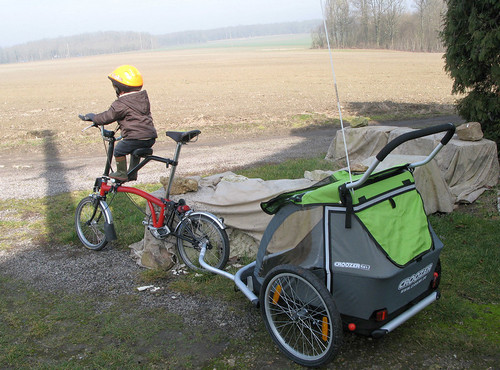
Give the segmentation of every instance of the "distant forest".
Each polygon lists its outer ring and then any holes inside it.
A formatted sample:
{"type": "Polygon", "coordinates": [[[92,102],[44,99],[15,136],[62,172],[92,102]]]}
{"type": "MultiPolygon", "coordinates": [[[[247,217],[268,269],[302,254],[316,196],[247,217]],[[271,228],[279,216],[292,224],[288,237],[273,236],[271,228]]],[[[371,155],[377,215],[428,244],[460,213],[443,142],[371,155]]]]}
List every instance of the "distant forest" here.
{"type": "Polygon", "coordinates": [[[212,41],[256,37],[274,35],[310,33],[323,21],[320,20],[313,20],[309,21],[281,23],[274,24],[239,26],[207,30],[188,31],[158,35],[152,35],[148,33],[128,32],[99,32],[35,41],[6,48],[0,48],[0,63],[13,63],[62,58],[76,57],[134,51],[159,49],[182,45],[206,43],[212,41]]]}

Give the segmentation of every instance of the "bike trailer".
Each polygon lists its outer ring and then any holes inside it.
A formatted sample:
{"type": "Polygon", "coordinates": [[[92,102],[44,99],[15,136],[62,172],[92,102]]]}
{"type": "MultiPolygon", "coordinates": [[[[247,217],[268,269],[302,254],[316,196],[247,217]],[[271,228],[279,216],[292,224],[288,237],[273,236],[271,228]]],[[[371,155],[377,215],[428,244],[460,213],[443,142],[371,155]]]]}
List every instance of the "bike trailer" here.
{"type": "Polygon", "coordinates": [[[320,366],[332,360],[341,346],[343,329],[378,337],[390,332],[436,300],[439,296],[438,288],[441,270],[439,257],[443,246],[428,222],[422,199],[414,184],[413,169],[429,162],[454,135],[455,127],[450,123],[404,134],[388,143],[377,155],[372,164],[364,174],[352,175],[345,171],[338,171],[328,178],[309,188],[282,194],[260,205],[264,212],[274,215],[263,235],[255,261],[242,268],[234,275],[222,270],[216,269],[203,261],[207,246],[202,244],[199,259],[200,265],[210,271],[230,278],[252,303],[259,306],[268,332],[279,348],[293,361],[306,366],[320,366]],[[407,141],[441,132],[447,132],[429,156],[423,161],[393,167],[376,173],[376,168],[393,149],[407,141]]]}
{"type": "MultiPolygon", "coordinates": [[[[281,195],[261,205],[265,212],[275,214],[264,234],[259,249],[253,274],[254,285],[259,289],[268,273],[276,266],[290,264],[303,267],[315,273],[333,296],[336,306],[342,317],[345,326],[354,331],[375,336],[391,331],[383,326],[392,321],[424,298],[434,301],[438,295],[433,293],[438,286],[440,273],[439,256],[443,245],[431,228],[424,210],[422,198],[416,189],[412,172],[406,164],[371,175],[363,185],[354,191],[347,190],[348,173],[344,171],[337,172],[321,183],[311,188],[281,195]]],[[[359,175],[352,180],[360,179],[359,175]]]]}

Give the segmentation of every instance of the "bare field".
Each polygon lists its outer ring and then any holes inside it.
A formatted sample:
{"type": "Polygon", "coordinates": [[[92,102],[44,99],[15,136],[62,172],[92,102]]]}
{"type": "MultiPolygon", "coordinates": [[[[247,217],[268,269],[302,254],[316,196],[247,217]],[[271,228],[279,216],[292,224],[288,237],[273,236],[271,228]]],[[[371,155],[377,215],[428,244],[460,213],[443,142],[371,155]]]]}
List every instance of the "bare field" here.
{"type": "MultiPolygon", "coordinates": [[[[107,110],[114,98],[114,92],[106,75],[120,64],[135,64],[143,74],[152,105],[152,113],[159,132],[178,129],[199,128],[207,135],[259,134],[268,130],[285,130],[294,126],[311,124],[316,121],[329,122],[338,117],[335,93],[328,50],[312,50],[302,47],[253,47],[242,48],[217,48],[131,53],[21,64],[0,65],[0,134],[1,138],[0,153],[6,153],[16,149],[37,151],[47,136],[51,137],[64,152],[81,145],[98,142],[98,135],[92,130],[82,133],[80,129],[86,125],[77,118],[77,114],[107,110]]],[[[344,117],[355,116],[431,114],[452,113],[455,97],[451,95],[452,81],[443,70],[444,62],[441,54],[362,50],[335,51],[333,57],[338,86],[344,117]]]]}

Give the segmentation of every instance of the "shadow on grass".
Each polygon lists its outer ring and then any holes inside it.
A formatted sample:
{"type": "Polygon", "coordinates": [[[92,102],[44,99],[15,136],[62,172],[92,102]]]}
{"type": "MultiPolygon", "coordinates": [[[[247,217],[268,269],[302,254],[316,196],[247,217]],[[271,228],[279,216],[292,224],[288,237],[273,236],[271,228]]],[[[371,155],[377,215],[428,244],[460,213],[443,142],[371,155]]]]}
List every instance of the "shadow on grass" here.
{"type": "Polygon", "coordinates": [[[452,115],[457,113],[453,104],[428,103],[413,103],[396,102],[387,100],[385,101],[376,101],[372,102],[368,101],[364,102],[348,102],[346,105],[346,110],[357,116],[366,116],[371,117],[375,116],[400,117],[410,117],[427,116],[452,115]]]}
{"type": "MultiPolygon", "coordinates": [[[[370,125],[407,127],[415,129],[420,129],[445,123],[452,123],[458,126],[465,121],[455,113],[450,105],[430,104],[401,103],[390,101],[383,102],[351,102],[346,104],[347,108],[342,112],[344,127],[349,127],[352,122],[367,121],[370,125]]],[[[313,113],[309,114],[303,114],[292,117],[292,123],[297,122],[296,126],[289,130],[289,135],[300,138],[300,142],[289,145],[258,161],[229,170],[238,171],[267,164],[277,164],[289,160],[301,160],[316,157],[326,154],[337,133],[341,126],[338,118],[313,113]]],[[[346,165],[343,163],[332,163],[331,169],[326,166],[322,169],[336,170],[346,165]]],[[[286,138],[285,133],[277,132],[269,135],[286,138]]],[[[243,164],[246,153],[234,152],[235,157],[241,155],[243,164]]],[[[303,168],[310,171],[318,168],[303,168]]],[[[260,145],[267,145],[263,141],[260,145]]]]}
{"type": "Polygon", "coordinates": [[[73,219],[75,209],[74,200],[71,194],[71,185],[66,177],[67,169],[65,168],[56,143],[55,136],[55,132],[51,130],[45,130],[41,133],[44,140],[43,144],[45,159],[44,161],[45,169],[41,176],[45,178],[47,184],[45,202],[45,216],[47,241],[61,242],[61,239],[68,239],[64,236],[74,234],[73,219]],[[51,196],[54,194],[60,194],[56,196],[51,196]],[[67,230],[60,230],[64,228],[67,230]]]}

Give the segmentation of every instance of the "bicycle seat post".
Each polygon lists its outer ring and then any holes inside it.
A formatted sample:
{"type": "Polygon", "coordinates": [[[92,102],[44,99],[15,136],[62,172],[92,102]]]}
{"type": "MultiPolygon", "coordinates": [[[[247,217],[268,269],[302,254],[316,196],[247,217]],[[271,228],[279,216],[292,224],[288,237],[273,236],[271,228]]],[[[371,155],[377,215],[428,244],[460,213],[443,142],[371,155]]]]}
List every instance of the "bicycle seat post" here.
{"type": "Polygon", "coordinates": [[[181,148],[183,144],[182,142],[177,142],[177,144],[173,160],[174,163],[172,164],[169,181],[166,194],[166,199],[169,199],[170,195],[171,188],[175,174],[176,168],[177,166],[181,148]]]}
{"type": "MultiPolygon", "coordinates": [[[[115,139],[114,135],[112,135],[106,138],[109,143],[107,150],[107,157],[104,171],[103,176],[109,176],[109,174],[111,170],[111,164],[113,156],[114,148],[116,139],[115,139]]],[[[101,125],[101,132],[104,138],[104,128],[103,130],[101,125]]]]}

